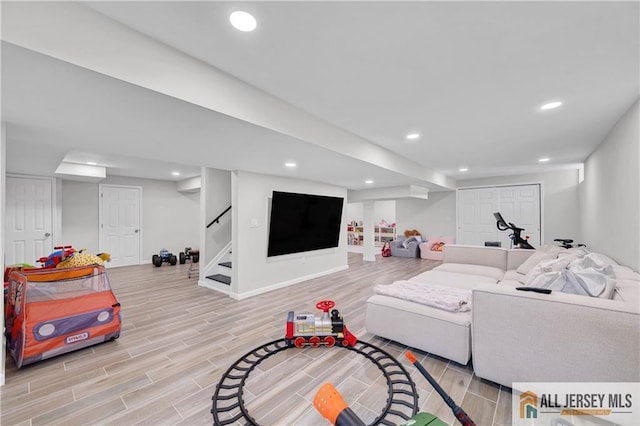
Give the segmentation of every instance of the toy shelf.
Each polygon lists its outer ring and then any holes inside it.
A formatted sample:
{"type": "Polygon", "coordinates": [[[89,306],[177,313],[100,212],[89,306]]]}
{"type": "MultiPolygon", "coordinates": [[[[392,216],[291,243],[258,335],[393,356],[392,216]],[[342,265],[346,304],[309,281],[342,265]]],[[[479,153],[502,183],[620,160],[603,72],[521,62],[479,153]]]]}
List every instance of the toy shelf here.
{"type": "MultiPolygon", "coordinates": [[[[374,241],[376,246],[381,246],[388,241],[392,241],[396,239],[396,227],[375,226],[374,231],[374,241]]],[[[358,226],[348,225],[348,244],[353,245],[362,245],[364,237],[364,226],[358,226]]]]}

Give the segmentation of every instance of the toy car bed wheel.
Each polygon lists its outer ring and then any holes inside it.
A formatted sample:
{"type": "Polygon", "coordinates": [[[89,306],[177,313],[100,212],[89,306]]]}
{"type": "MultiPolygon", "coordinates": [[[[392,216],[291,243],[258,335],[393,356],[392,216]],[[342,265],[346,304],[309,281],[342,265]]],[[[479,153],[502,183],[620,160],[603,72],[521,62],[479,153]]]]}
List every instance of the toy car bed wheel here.
{"type": "Polygon", "coordinates": [[[192,255],[192,262],[194,263],[198,263],[199,261],[199,254],[197,253],[192,255]]]}
{"type": "Polygon", "coordinates": [[[179,255],[179,263],[181,264],[185,264],[186,260],[186,257],[184,252],[180,252],[179,255]]]}
{"type": "Polygon", "coordinates": [[[171,255],[169,259],[170,266],[171,264],[172,266],[177,264],[177,257],[175,255],[171,255]]]}
{"type": "Polygon", "coordinates": [[[163,263],[161,258],[157,255],[153,255],[152,258],[152,262],[156,267],[160,267],[162,264],[163,263]]]}

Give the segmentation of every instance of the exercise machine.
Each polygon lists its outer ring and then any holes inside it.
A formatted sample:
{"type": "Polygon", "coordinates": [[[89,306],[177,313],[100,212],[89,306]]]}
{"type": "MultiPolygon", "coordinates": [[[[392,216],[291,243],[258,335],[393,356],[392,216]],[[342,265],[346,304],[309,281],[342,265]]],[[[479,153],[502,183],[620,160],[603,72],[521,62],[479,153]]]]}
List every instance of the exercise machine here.
{"type": "Polygon", "coordinates": [[[521,233],[525,228],[520,228],[510,222],[506,222],[505,220],[499,212],[494,212],[493,215],[497,222],[496,223],[498,230],[502,231],[511,230],[512,232],[509,236],[512,241],[512,248],[531,249],[535,249],[527,240],[528,237],[522,238],[521,233]]]}

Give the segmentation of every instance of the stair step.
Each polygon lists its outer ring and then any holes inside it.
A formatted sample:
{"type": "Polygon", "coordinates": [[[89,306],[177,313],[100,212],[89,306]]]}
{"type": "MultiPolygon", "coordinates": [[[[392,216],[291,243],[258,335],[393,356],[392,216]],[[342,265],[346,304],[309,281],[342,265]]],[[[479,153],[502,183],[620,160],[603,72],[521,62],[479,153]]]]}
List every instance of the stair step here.
{"type": "Polygon", "coordinates": [[[229,285],[231,284],[231,277],[221,274],[216,274],[208,276],[206,278],[223,283],[229,285]]]}
{"type": "Polygon", "coordinates": [[[230,261],[226,262],[222,262],[217,264],[220,266],[226,267],[228,268],[232,268],[232,262],[230,261]]]}

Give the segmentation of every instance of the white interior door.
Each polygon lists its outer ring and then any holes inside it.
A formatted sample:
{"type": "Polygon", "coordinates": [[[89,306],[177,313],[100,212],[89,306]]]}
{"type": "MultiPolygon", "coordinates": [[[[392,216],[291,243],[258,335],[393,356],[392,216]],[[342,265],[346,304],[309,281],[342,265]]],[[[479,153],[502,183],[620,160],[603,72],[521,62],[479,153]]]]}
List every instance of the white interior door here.
{"type": "Polygon", "coordinates": [[[19,263],[26,263],[38,266],[37,261],[40,257],[47,256],[53,251],[53,212],[52,203],[53,183],[51,179],[43,178],[6,177],[6,189],[5,230],[6,234],[5,247],[5,264],[9,265],[19,263]]]}
{"type": "Polygon", "coordinates": [[[497,194],[493,188],[481,188],[477,189],[458,190],[458,235],[456,239],[457,244],[478,245],[484,245],[484,241],[495,241],[496,235],[496,228],[493,213],[498,203],[497,194]]]}
{"type": "Polygon", "coordinates": [[[458,189],[457,200],[457,235],[456,240],[458,244],[481,245],[488,241],[499,241],[503,247],[507,248],[511,247],[510,231],[498,231],[493,213],[500,212],[506,221],[524,229],[520,235],[524,238],[529,235],[529,241],[535,248],[541,244],[541,208],[540,199],[541,193],[539,184],[496,187],[458,189]]]}
{"type": "Polygon", "coordinates": [[[141,238],[140,225],[140,212],[141,188],[137,187],[106,185],[100,185],[100,251],[109,253],[112,257],[108,265],[112,267],[135,265],[140,264],[140,242],[141,238]]]}
{"type": "MultiPolygon", "coordinates": [[[[499,192],[499,210],[507,222],[513,222],[517,227],[525,229],[521,233],[522,238],[529,237],[529,243],[535,247],[539,247],[541,242],[540,198],[539,189],[539,185],[526,185],[524,186],[514,186],[498,188],[499,192]]],[[[509,238],[510,231],[500,231],[499,238],[503,247],[509,247],[511,242],[509,238]]]]}

